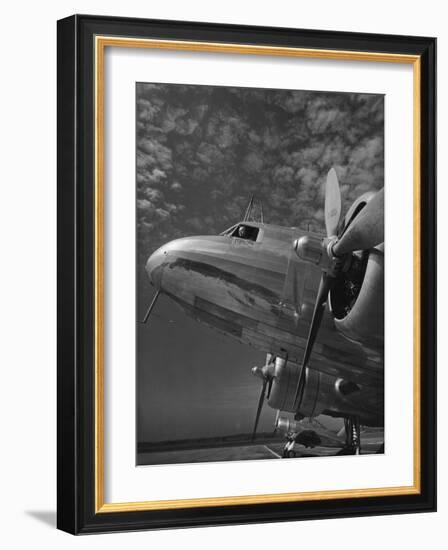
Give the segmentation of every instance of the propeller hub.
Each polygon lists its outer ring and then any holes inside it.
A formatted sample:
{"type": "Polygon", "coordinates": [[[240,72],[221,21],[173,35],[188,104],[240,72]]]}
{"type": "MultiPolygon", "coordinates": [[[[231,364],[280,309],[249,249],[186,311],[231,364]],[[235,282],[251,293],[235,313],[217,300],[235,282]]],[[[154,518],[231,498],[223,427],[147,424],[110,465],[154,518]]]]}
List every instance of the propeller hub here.
{"type": "Polygon", "coordinates": [[[263,380],[265,378],[263,373],[262,368],[255,366],[251,369],[252,376],[253,375],[263,380]]]}
{"type": "Polygon", "coordinates": [[[311,235],[307,235],[301,237],[295,241],[294,245],[294,249],[299,257],[305,261],[312,263],[316,265],[319,265],[322,259],[323,252],[322,247],[322,239],[316,237],[311,235]]]}
{"type": "Polygon", "coordinates": [[[264,381],[272,379],[275,375],[275,366],[272,362],[271,364],[265,365],[262,367],[258,367],[256,366],[251,369],[251,374],[259,378],[264,381]]]}
{"type": "Polygon", "coordinates": [[[335,256],[332,249],[337,242],[337,237],[321,238],[310,235],[306,235],[296,240],[294,244],[294,248],[298,256],[303,260],[318,266],[330,276],[336,276],[340,267],[340,258],[335,256]]]}

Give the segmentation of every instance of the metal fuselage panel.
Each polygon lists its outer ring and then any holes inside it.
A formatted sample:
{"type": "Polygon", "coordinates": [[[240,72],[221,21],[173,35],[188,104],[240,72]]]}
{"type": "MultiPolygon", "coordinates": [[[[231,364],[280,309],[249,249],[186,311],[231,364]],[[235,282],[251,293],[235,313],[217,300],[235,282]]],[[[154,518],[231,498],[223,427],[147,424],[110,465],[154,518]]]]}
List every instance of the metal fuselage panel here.
{"type": "MultiPolygon", "coordinates": [[[[148,273],[163,292],[172,298],[190,315],[200,321],[264,352],[288,356],[291,361],[300,363],[305,345],[320,277],[320,269],[301,260],[293,253],[293,241],[307,233],[298,229],[259,224],[250,224],[259,228],[257,242],[226,235],[190,237],[173,241],[162,247],[151,256],[147,264],[148,273]]],[[[382,376],[382,350],[366,350],[360,345],[349,341],[340,335],[336,329],[331,315],[325,314],[310,366],[336,376],[348,376],[367,381],[378,381],[382,376]]]]}

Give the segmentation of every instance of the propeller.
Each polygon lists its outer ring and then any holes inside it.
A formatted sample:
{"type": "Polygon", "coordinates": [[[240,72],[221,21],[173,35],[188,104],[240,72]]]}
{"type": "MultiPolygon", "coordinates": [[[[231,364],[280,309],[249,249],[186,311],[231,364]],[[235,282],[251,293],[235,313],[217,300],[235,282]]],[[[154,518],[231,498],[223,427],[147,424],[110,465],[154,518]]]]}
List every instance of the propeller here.
{"type": "Polygon", "coordinates": [[[262,410],[265,399],[269,399],[271,392],[274,376],[274,370],[275,368],[274,363],[271,362],[271,357],[269,353],[265,366],[261,368],[257,367],[253,367],[252,374],[262,379],[262,387],[258,403],[256,415],[253,429],[252,434],[252,440],[254,440],[256,433],[262,410]]]}
{"type": "Polygon", "coordinates": [[[332,167],[327,176],[325,195],[325,221],[327,237],[332,237],[337,235],[337,227],[339,222],[341,211],[341,201],[340,190],[337,175],[335,169],[332,167]]]}
{"type": "Polygon", "coordinates": [[[274,424],[274,434],[276,434],[278,430],[278,426],[281,410],[279,409],[277,409],[277,411],[274,424]]]}
{"type": "Polygon", "coordinates": [[[363,208],[338,238],[337,233],[341,212],[341,201],[340,190],[336,171],[332,167],[327,176],[325,194],[325,222],[327,237],[323,243],[326,253],[329,257],[329,262],[327,268],[323,270],[317,294],[297,384],[295,396],[295,402],[298,407],[303,396],[305,375],[310,356],[319,330],[329,295],[345,262],[346,255],[356,250],[370,249],[384,241],[384,189],[380,190],[363,208]]]}
{"type": "Polygon", "coordinates": [[[263,381],[262,388],[258,403],[254,426],[252,434],[252,440],[256,439],[255,438],[258,425],[262,410],[265,397],[266,393],[266,389],[268,384],[268,380],[264,379],[263,381]]]}
{"type": "Polygon", "coordinates": [[[340,256],[358,250],[370,249],[384,241],[384,187],[368,202],[343,233],[341,237],[335,244],[332,249],[334,256],[340,256]]]}

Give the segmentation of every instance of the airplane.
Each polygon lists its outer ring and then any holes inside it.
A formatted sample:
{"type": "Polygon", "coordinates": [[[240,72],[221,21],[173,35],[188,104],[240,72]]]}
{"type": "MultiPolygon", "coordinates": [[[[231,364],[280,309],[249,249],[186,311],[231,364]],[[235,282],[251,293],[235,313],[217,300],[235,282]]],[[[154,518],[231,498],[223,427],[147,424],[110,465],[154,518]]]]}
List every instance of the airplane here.
{"type": "Polygon", "coordinates": [[[156,292],[143,320],[147,321],[161,292],[175,302],[191,317],[265,353],[265,365],[252,368],[252,374],[261,380],[261,391],[251,437],[255,437],[264,402],[277,411],[275,427],[287,436],[283,457],[295,456],[294,447],[296,443],[313,446],[313,435],[301,428],[302,419],[325,415],[344,419],[345,441],[339,454],[361,454],[361,427],[384,427],[384,190],[366,193],[355,200],[345,215],[341,217],[341,195],[336,170],[331,168],[326,178],[324,211],[326,236],[315,232],[264,223],[262,211],[260,221],[251,221],[252,199],[242,220],[219,235],[192,236],[169,241],[149,256],[145,269],[156,292]]]}

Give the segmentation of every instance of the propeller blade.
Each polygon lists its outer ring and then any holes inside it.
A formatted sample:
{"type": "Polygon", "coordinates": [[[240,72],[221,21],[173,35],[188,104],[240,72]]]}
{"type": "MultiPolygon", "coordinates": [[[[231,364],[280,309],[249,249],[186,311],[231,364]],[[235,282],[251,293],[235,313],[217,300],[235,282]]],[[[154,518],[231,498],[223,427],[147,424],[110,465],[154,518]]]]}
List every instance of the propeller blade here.
{"type": "Polygon", "coordinates": [[[271,377],[268,379],[267,392],[266,398],[269,400],[271,393],[273,382],[273,377],[271,377]]]}
{"type": "Polygon", "coordinates": [[[319,330],[329,293],[335,281],[335,278],[329,276],[325,273],[323,273],[321,278],[313,312],[311,323],[308,335],[298,382],[297,385],[295,397],[295,402],[299,403],[302,396],[304,379],[307,365],[319,330]]]}
{"type": "Polygon", "coordinates": [[[160,291],[157,291],[154,296],[148,309],[142,321],[143,325],[144,324],[146,323],[153,309],[160,294],[160,291]]]}
{"type": "Polygon", "coordinates": [[[325,221],[327,237],[331,237],[336,235],[341,212],[341,198],[339,184],[336,172],[334,168],[331,168],[327,176],[325,194],[325,221]]]}
{"type": "Polygon", "coordinates": [[[340,256],[356,250],[366,250],[384,242],[384,187],[371,199],[355,218],[346,230],[339,241],[333,246],[333,252],[336,256],[340,256]]]}
{"type": "Polygon", "coordinates": [[[265,396],[267,384],[267,381],[268,380],[264,379],[260,396],[258,404],[256,416],[253,430],[252,435],[252,440],[256,439],[255,438],[256,433],[261,413],[265,396]]]}
{"type": "Polygon", "coordinates": [[[274,428],[274,435],[278,430],[278,423],[280,415],[280,409],[277,409],[277,412],[275,417],[274,428]]]}
{"type": "Polygon", "coordinates": [[[320,326],[327,301],[329,292],[334,284],[335,279],[323,273],[320,283],[317,295],[307,341],[302,363],[306,368],[318,331],[320,326]]]}

